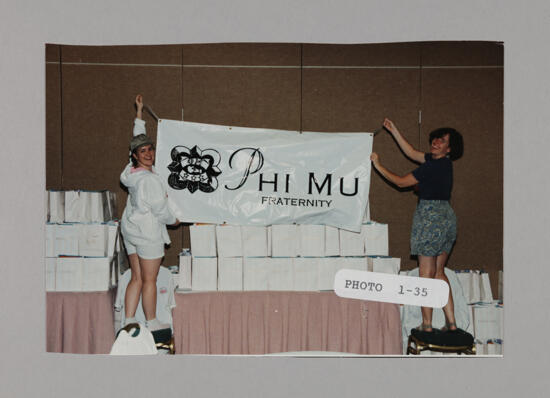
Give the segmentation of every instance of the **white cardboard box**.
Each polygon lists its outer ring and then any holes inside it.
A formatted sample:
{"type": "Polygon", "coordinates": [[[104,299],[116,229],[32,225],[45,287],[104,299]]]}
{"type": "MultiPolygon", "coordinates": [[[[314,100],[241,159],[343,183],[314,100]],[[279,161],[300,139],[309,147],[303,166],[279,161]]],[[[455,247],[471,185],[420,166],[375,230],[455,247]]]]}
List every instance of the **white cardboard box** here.
{"type": "Polygon", "coordinates": [[[64,222],[65,218],[65,214],[64,209],[65,205],[64,196],[64,191],[48,191],[49,203],[49,216],[48,220],[52,223],[60,223],[64,222]]]}
{"type": "Polygon", "coordinates": [[[242,257],[243,254],[242,249],[242,244],[241,229],[239,226],[227,225],[216,225],[216,237],[218,257],[242,257]]]}
{"type": "Polygon", "coordinates": [[[344,257],[338,258],[338,267],[337,265],[338,270],[343,269],[349,269],[363,271],[368,271],[368,266],[366,257],[362,257],[356,256],[358,257],[344,257]]]}
{"type": "Polygon", "coordinates": [[[364,228],[362,228],[361,232],[354,232],[346,230],[339,229],[340,243],[340,256],[361,256],[365,254],[365,241],[364,228]]]}
{"type": "Polygon", "coordinates": [[[190,233],[191,252],[194,257],[217,257],[216,242],[216,225],[193,225],[189,227],[190,233]]]}
{"type": "Polygon", "coordinates": [[[63,255],[70,256],[79,256],[79,224],[63,223],[65,224],[57,224],[55,228],[55,240],[54,255],[57,256],[63,255]]]}
{"type": "Polygon", "coordinates": [[[263,257],[268,256],[268,236],[267,234],[268,228],[264,226],[241,226],[241,235],[243,251],[242,250],[243,257],[263,257]]]}
{"type": "Polygon", "coordinates": [[[329,226],[325,226],[325,250],[324,257],[333,256],[340,256],[340,238],[339,229],[335,227],[329,226]]]}
{"type": "Polygon", "coordinates": [[[82,278],[82,291],[108,291],[111,285],[111,260],[107,257],[95,257],[91,258],[85,257],[82,262],[83,267],[82,278]]]}
{"type": "Polygon", "coordinates": [[[247,291],[268,290],[268,276],[269,266],[268,261],[271,259],[268,257],[247,257],[243,259],[243,290],[247,291]]]}
{"type": "Polygon", "coordinates": [[[242,257],[220,257],[218,260],[218,290],[223,291],[243,291],[243,261],[242,257]]]}
{"type": "Polygon", "coordinates": [[[370,222],[362,225],[362,229],[364,232],[365,241],[364,245],[365,249],[365,254],[375,256],[388,256],[389,252],[388,224],[384,224],[380,223],[370,222]]]}
{"type": "Polygon", "coordinates": [[[287,257],[280,257],[276,258],[270,258],[268,262],[269,271],[268,272],[268,290],[273,291],[290,291],[294,290],[293,277],[293,258],[287,257]]]}
{"type": "Polygon", "coordinates": [[[56,275],[56,279],[55,283],[56,287],[56,291],[82,291],[83,268],[82,257],[57,257],[56,275]]]}
{"type": "Polygon", "coordinates": [[[368,267],[368,271],[382,273],[386,273],[398,275],[400,270],[400,264],[401,258],[386,257],[386,256],[382,257],[376,256],[378,257],[368,256],[367,259],[368,267]]]}
{"type": "Polygon", "coordinates": [[[339,257],[326,257],[318,259],[318,290],[334,290],[334,281],[336,272],[338,267],[339,257]]]}
{"type": "Polygon", "coordinates": [[[106,224],[94,223],[88,224],[79,224],[78,227],[79,238],[78,242],[79,248],[79,256],[102,257],[107,256],[108,246],[108,229],[106,224]]]}
{"type": "Polygon", "coordinates": [[[325,225],[310,225],[304,224],[302,225],[298,225],[299,243],[299,255],[303,257],[323,257],[325,254],[325,225]]]}
{"type": "Polygon", "coordinates": [[[312,257],[293,258],[293,288],[297,291],[317,291],[319,287],[319,262],[320,258],[312,257]]]}
{"type": "Polygon", "coordinates": [[[185,256],[179,255],[179,268],[178,281],[177,285],[179,289],[191,290],[192,286],[192,256],[185,256]]]}
{"type": "Polygon", "coordinates": [[[271,244],[272,250],[271,257],[296,257],[298,253],[298,235],[297,226],[293,224],[291,225],[271,225],[271,244]]]}
{"type": "Polygon", "coordinates": [[[192,291],[217,291],[217,265],[218,257],[200,257],[192,256],[192,291]]]}
{"type": "Polygon", "coordinates": [[[56,279],[56,269],[57,257],[45,257],[45,285],[46,291],[56,291],[55,285],[56,279]]]}

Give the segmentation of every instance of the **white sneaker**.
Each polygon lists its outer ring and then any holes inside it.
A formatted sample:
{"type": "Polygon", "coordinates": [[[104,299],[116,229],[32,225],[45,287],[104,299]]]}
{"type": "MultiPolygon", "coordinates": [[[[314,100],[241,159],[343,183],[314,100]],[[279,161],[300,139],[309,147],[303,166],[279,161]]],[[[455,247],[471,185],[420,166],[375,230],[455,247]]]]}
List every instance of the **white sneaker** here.
{"type": "Polygon", "coordinates": [[[150,330],[151,332],[164,329],[171,329],[170,325],[168,324],[161,324],[155,317],[154,319],[146,321],[146,328],[150,330]]]}

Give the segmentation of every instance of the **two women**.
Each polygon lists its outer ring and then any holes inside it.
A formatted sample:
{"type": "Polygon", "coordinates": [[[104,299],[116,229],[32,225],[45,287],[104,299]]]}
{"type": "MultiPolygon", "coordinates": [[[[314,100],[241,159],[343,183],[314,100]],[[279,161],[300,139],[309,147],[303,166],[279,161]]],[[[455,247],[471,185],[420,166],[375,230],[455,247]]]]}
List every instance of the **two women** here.
{"type": "Polygon", "coordinates": [[[129,260],[131,269],[131,279],[126,289],[125,304],[126,324],[136,322],[135,314],[141,295],[143,308],[146,319],[146,327],[152,331],[169,328],[170,325],[160,323],[156,318],[156,312],[157,290],[156,281],[162,259],[164,255],[164,245],[171,243],[165,225],[178,225],[179,221],[169,210],[166,190],[154,167],[155,157],[155,148],[153,142],[146,134],[145,123],[142,119],[143,101],[142,95],[138,95],[135,100],[137,111],[134,123],[133,138],[130,144],[130,162],[125,168],[120,177],[120,181],[127,187],[129,193],[127,203],[121,219],[121,230],[129,260]]]}
{"type": "MultiPolygon", "coordinates": [[[[430,152],[424,153],[417,150],[406,141],[392,121],[385,119],[383,125],[391,134],[407,157],[420,164],[418,168],[404,176],[400,176],[390,171],[380,163],[379,156],[373,152],[370,156],[374,166],[383,177],[399,187],[407,187],[418,185],[419,202],[414,214],[411,236],[411,254],[418,256],[420,277],[441,279],[451,286],[443,270],[456,237],[456,216],[449,203],[453,182],[452,161],[461,157],[463,150],[463,144],[462,135],[452,128],[442,128],[432,131],[429,138],[430,152]]],[[[457,330],[454,314],[454,306],[451,289],[449,291],[449,301],[443,309],[447,325],[441,330],[457,330]]],[[[428,332],[432,331],[432,307],[421,307],[422,323],[418,329],[428,332]]]]}

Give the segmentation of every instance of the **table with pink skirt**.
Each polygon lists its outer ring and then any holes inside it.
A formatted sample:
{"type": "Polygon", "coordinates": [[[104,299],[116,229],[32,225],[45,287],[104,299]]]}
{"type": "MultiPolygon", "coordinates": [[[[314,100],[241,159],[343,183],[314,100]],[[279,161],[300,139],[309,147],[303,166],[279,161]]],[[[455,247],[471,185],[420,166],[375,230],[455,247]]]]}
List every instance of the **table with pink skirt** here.
{"type": "MultiPolygon", "coordinates": [[[[332,292],[265,291],[227,292],[205,292],[175,293],[176,305],[173,311],[173,329],[176,354],[206,354],[225,355],[230,354],[259,355],[286,352],[334,352],[367,355],[402,355],[401,327],[399,306],[395,304],[340,298],[332,292]]],[[[108,354],[115,339],[113,313],[115,290],[104,292],[47,292],[47,338],[46,347],[48,352],[108,354]]]]}

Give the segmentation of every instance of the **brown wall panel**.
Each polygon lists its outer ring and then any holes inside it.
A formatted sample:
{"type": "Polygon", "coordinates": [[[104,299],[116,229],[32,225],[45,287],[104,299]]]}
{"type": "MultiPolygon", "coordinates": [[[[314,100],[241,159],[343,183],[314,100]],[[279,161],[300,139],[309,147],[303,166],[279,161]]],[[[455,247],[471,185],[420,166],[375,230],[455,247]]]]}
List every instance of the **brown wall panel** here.
{"type": "MultiPolygon", "coordinates": [[[[152,51],[145,50],[140,55],[140,47],[128,52],[132,57],[122,59],[123,52],[119,53],[117,59],[122,65],[85,65],[63,64],[63,72],[64,184],[63,189],[109,189],[117,194],[119,218],[126,204],[127,193],[120,184],[119,175],[128,161],[128,147],[132,134],[133,120],[135,116],[134,100],[137,93],[144,94],[145,103],[149,105],[160,118],[181,120],[182,88],[181,51],[174,52],[174,48],[166,48],[173,53],[164,57],[157,55],[158,49],[156,45],[152,51]],[[127,65],[136,62],[155,61],[170,62],[177,61],[180,65],[170,66],[137,66],[127,65]],[[180,55],[176,61],[173,54],[180,55]]],[[[169,231],[172,243],[166,251],[164,265],[174,265],[178,263],[177,256],[182,246],[182,227],[169,231]]],[[[72,48],[78,50],[83,59],[91,61],[112,61],[116,54],[112,53],[113,48],[107,47],[107,54],[98,53],[99,48],[94,48],[91,54],[86,53],[85,48],[72,48]]],[[[156,141],[156,122],[148,113],[144,112],[148,134],[156,141]]],[[[63,54],[67,52],[63,46],[63,54]]]]}
{"type": "Polygon", "coordinates": [[[457,215],[459,236],[449,262],[451,266],[482,268],[491,272],[492,287],[496,293],[497,283],[497,271],[502,269],[503,224],[503,70],[499,68],[482,69],[423,69],[422,135],[423,149],[428,149],[428,133],[437,127],[448,126],[453,127],[460,131],[464,138],[464,154],[462,158],[454,162],[454,186],[451,201],[457,215]]]}
{"type": "Polygon", "coordinates": [[[237,65],[280,66],[300,66],[300,44],[254,43],[222,43],[218,44],[191,44],[183,46],[183,59],[184,65],[237,65]]]}
{"type": "Polygon", "coordinates": [[[60,87],[61,78],[60,74],[61,68],[59,63],[47,63],[45,67],[46,79],[46,165],[45,169],[46,175],[46,189],[62,189],[62,134],[61,111],[61,85],[60,87]]]}
{"type": "Polygon", "coordinates": [[[336,44],[303,44],[303,66],[380,66],[384,67],[393,66],[411,66],[415,67],[420,65],[420,43],[389,43],[385,44],[352,44],[348,45],[336,44]]]}
{"type": "Polygon", "coordinates": [[[427,42],[421,43],[422,49],[422,66],[503,66],[503,44],[496,42],[427,42]]]}
{"type": "Polygon", "coordinates": [[[45,47],[45,58],[46,62],[56,62],[56,63],[60,61],[60,45],[52,44],[46,44],[45,47]]]}
{"type": "MultiPolygon", "coordinates": [[[[420,70],[387,68],[365,69],[316,68],[303,70],[303,130],[308,131],[334,132],[373,131],[381,126],[384,117],[389,117],[394,121],[408,140],[413,143],[418,142],[418,104],[420,100],[420,70]]],[[[370,205],[372,219],[389,225],[390,255],[402,258],[404,267],[410,261],[409,238],[412,216],[417,199],[410,190],[398,190],[373,171],[371,176],[370,205]]],[[[378,153],[383,164],[393,171],[402,175],[407,173],[417,166],[403,156],[389,133],[383,131],[374,138],[373,151],[378,153]]]]}
{"type": "Polygon", "coordinates": [[[176,45],[133,46],[76,46],[64,45],[62,48],[62,61],[65,63],[103,63],[126,64],[145,64],[168,65],[181,65],[181,61],[182,45],[176,45]]]}
{"type": "Polygon", "coordinates": [[[294,130],[298,130],[300,125],[300,69],[268,68],[219,68],[185,67],[183,76],[184,82],[184,119],[188,121],[214,124],[294,130]]]}

